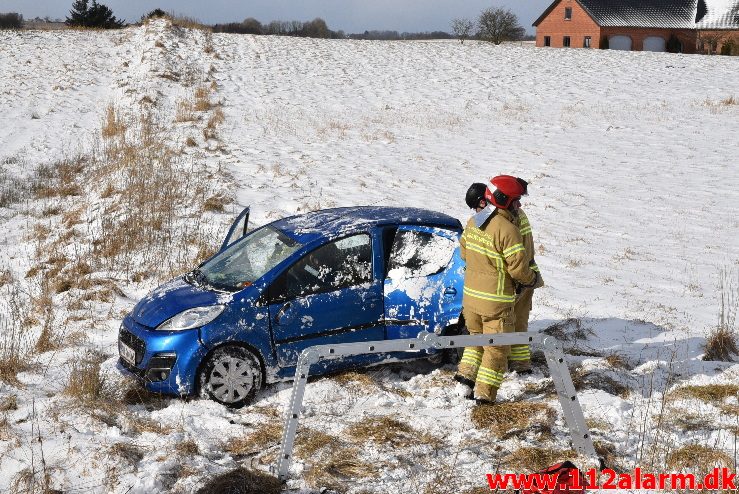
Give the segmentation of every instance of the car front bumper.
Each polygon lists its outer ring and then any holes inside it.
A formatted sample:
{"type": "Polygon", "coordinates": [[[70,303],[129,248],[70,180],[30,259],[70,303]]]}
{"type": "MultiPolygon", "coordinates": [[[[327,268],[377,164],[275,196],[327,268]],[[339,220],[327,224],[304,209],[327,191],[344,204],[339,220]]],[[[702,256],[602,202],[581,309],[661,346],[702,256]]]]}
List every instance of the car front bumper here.
{"type": "Polygon", "coordinates": [[[153,330],[136,322],[128,315],[124,320],[119,331],[119,368],[137,378],[149,391],[173,395],[189,395],[195,392],[197,367],[207,351],[200,341],[198,329],[173,332],[153,330]],[[133,351],[125,351],[124,345],[133,351]],[[123,356],[128,355],[128,359],[123,356]]]}

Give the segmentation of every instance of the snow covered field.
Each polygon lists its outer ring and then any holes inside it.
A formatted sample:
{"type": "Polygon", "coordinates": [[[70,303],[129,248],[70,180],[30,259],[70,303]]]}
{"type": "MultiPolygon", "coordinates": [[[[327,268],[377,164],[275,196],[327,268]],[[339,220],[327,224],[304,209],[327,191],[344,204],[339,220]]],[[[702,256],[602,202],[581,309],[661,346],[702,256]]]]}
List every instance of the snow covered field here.
{"type": "MultiPolygon", "coordinates": [[[[441,42],[375,42],[242,36],[176,29],[161,21],[117,32],[0,32],[0,185],[23,183],[44,167],[79,156],[109,156],[110,109],[130,119],[149,111],[179,169],[199,173],[191,185],[204,197],[225,198],[225,208],[208,208],[203,221],[188,204],[167,228],[192,227],[215,247],[240,206],[251,205],[254,226],[286,215],[326,207],[368,204],[423,207],[448,212],[464,221],[469,213],[462,200],[468,185],[505,172],[531,180],[525,204],[538,246],[537,262],[548,285],[535,296],[531,327],[567,338],[568,361],[581,384],[580,400],[600,448],[615,466],[688,469],[679,453],[696,444],[732,468],[736,466],[739,425],[739,364],[703,360],[703,343],[721,314],[721,272],[725,273],[724,295],[734,297],[723,311],[735,314],[739,289],[739,59],[733,58],[441,42]],[[718,384],[724,394],[707,400],[696,386],[718,384]],[[212,104],[197,107],[206,92],[212,104]]],[[[102,387],[114,395],[125,384],[115,371],[117,329],[123,314],[166,277],[137,275],[108,264],[84,273],[110,288],[106,296],[94,296],[77,282],[62,290],[44,291],[44,280],[54,263],[40,254],[51,242],[70,264],[98,251],[81,247],[106,226],[111,194],[104,191],[105,173],[91,178],[83,171],[76,175],[81,190],[64,198],[32,195],[0,205],[0,322],[5,350],[11,332],[28,352],[23,371],[0,379],[0,491],[37,492],[44,486],[66,492],[194,492],[212,476],[242,465],[266,470],[277,454],[282,413],[289,396],[289,383],[266,389],[253,406],[234,412],[209,401],[123,397],[114,412],[87,407],[70,392],[69,374],[79,369],[80,356],[94,354],[101,362],[102,387]],[[16,320],[23,307],[47,310],[27,321],[16,320]],[[38,345],[45,328],[58,336],[53,345],[38,345]],[[57,241],[66,224],[73,233],[57,241]]],[[[552,405],[557,421],[534,417],[530,425],[500,434],[470,424],[473,404],[452,395],[451,368],[419,364],[386,367],[314,381],[308,387],[301,431],[306,431],[288,486],[296,492],[315,492],[324,485],[351,492],[472,492],[485,486],[485,474],[499,467],[514,472],[536,464],[522,460],[523,452],[566,451],[569,435],[542,368],[529,377],[510,376],[501,389],[501,400],[552,405]],[[366,431],[371,428],[396,431],[383,437],[366,431]]],[[[192,265],[197,245],[176,252],[192,265]]]]}

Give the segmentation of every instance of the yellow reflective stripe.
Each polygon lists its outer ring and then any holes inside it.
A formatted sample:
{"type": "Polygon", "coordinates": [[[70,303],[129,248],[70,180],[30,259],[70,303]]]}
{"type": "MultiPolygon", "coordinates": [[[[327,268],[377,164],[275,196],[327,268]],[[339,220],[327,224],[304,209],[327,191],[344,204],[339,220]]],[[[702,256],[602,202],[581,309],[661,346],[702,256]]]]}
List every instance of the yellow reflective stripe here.
{"type": "Polygon", "coordinates": [[[512,361],[526,361],[530,360],[530,356],[526,355],[528,356],[513,356],[509,357],[509,360],[512,361]]]}
{"type": "Polygon", "coordinates": [[[499,388],[502,383],[503,382],[497,382],[489,380],[485,378],[482,378],[478,376],[477,381],[484,384],[489,385],[494,388],[499,388]]]}
{"type": "Polygon", "coordinates": [[[504,285],[505,278],[505,274],[503,260],[502,258],[497,260],[496,266],[498,273],[498,280],[497,291],[496,295],[501,296],[505,295],[504,291],[505,283],[504,285]]]}
{"type": "Polygon", "coordinates": [[[525,227],[524,227],[519,230],[521,235],[524,236],[532,233],[532,228],[529,226],[525,227]]]}
{"type": "Polygon", "coordinates": [[[464,293],[472,297],[484,300],[502,302],[506,303],[515,301],[515,295],[501,295],[491,294],[486,292],[482,292],[465,287],[464,289],[464,293]]]}
{"type": "Polygon", "coordinates": [[[473,242],[468,241],[466,247],[471,250],[488,256],[489,257],[497,259],[502,259],[501,254],[495,251],[488,249],[481,245],[473,242]]]}
{"type": "Polygon", "coordinates": [[[504,250],[503,252],[503,256],[507,258],[507,257],[521,251],[524,251],[525,249],[522,243],[518,243],[509,248],[504,250]]]}
{"type": "Polygon", "coordinates": [[[473,354],[477,355],[481,355],[485,352],[481,349],[479,349],[475,347],[466,347],[464,351],[464,355],[473,354]]]}
{"type": "Polygon", "coordinates": [[[493,384],[498,385],[502,384],[503,380],[503,378],[493,377],[486,374],[481,374],[478,370],[478,373],[476,379],[477,381],[481,381],[486,382],[489,384],[493,384]]]}
{"type": "Polygon", "coordinates": [[[537,265],[535,264],[534,264],[530,266],[530,268],[532,271],[539,272],[539,269],[537,265]]]}
{"type": "Polygon", "coordinates": [[[465,364],[473,368],[476,368],[480,366],[481,361],[477,361],[469,359],[463,358],[460,361],[460,363],[465,364]]]}
{"type": "Polygon", "coordinates": [[[478,357],[470,355],[464,354],[461,360],[471,364],[478,365],[480,364],[482,360],[481,357],[478,357]]]}
{"type": "Polygon", "coordinates": [[[491,373],[485,371],[481,368],[478,372],[476,380],[489,384],[500,386],[503,381],[503,374],[494,371],[491,373]]]}
{"type": "Polygon", "coordinates": [[[503,380],[504,374],[501,372],[496,371],[485,367],[481,367],[478,371],[478,375],[482,375],[495,379],[503,380]]]}

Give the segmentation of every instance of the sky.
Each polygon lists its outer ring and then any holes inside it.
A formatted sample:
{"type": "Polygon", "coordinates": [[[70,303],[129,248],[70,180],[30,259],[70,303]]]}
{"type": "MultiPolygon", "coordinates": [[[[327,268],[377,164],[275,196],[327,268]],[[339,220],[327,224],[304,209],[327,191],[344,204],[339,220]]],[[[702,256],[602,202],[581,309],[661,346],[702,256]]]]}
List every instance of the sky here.
{"type": "MultiPolygon", "coordinates": [[[[160,0],[156,1],[134,0],[103,0],[99,2],[110,7],[116,16],[135,23],[145,13],[157,8],[192,17],[209,24],[240,21],[247,17],[253,17],[264,23],[274,20],[310,20],[316,17],[324,18],[332,30],[343,30],[348,33],[362,32],[366,30],[392,30],[413,32],[440,30],[450,32],[450,20],[458,17],[475,18],[482,9],[492,6],[509,8],[518,15],[521,25],[533,34],[532,23],[549,4],[551,0],[510,0],[506,3],[483,0],[249,0],[160,0]]],[[[28,18],[40,17],[65,18],[74,0],[0,0],[0,12],[17,12],[28,18]]]]}

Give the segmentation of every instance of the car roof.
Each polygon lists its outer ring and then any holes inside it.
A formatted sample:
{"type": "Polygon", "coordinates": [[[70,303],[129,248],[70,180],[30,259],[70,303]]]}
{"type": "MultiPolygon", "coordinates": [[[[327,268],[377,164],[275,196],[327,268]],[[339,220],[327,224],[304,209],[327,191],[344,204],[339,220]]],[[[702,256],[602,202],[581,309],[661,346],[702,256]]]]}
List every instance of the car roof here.
{"type": "Polygon", "coordinates": [[[327,209],[311,212],[282,219],[272,222],[272,226],[292,236],[302,243],[307,243],[320,238],[331,237],[384,225],[422,225],[461,230],[462,226],[458,219],[443,213],[419,208],[407,208],[376,206],[358,206],[327,209]]]}

